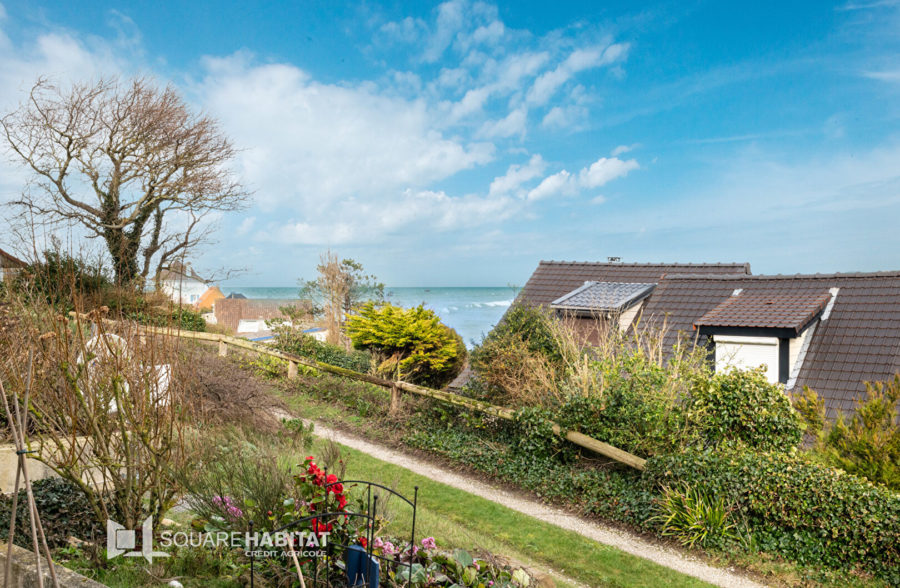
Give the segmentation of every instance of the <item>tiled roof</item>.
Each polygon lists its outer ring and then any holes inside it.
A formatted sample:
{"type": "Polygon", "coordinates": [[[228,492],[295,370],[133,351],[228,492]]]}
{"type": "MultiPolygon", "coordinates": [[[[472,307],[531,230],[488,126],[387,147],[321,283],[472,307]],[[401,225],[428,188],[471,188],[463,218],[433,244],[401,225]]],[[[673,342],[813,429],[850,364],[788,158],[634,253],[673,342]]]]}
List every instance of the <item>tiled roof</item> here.
{"type": "Polygon", "coordinates": [[[533,305],[548,305],[557,299],[581,286],[587,281],[629,283],[656,283],[663,275],[675,273],[722,274],[750,274],[750,264],[646,264],[556,261],[541,261],[519,294],[519,301],[533,305]]]}
{"type": "Polygon", "coordinates": [[[281,308],[303,304],[301,300],[288,300],[223,298],[215,301],[214,310],[217,324],[223,325],[232,331],[236,331],[241,320],[270,320],[280,318],[288,318],[282,313],[281,308]]]}
{"type": "Polygon", "coordinates": [[[656,283],[595,282],[591,281],[552,302],[550,308],[577,311],[620,311],[630,306],[635,302],[644,298],[654,289],[656,283]]]}
{"type": "Polygon", "coordinates": [[[900,272],[758,276],[699,275],[670,275],[661,281],[646,304],[643,313],[645,324],[667,324],[667,347],[674,343],[680,332],[695,336],[694,323],[731,297],[735,289],[743,289],[741,295],[767,296],[782,295],[817,299],[831,288],[839,288],[827,320],[818,323],[793,389],[800,390],[805,386],[812,388],[824,399],[830,417],[834,417],[837,411],[850,412],[854,410],[854,400],[864,395],[864,380],[875,381],[890,379],[900,370],[900,272]]]}
{"type": "Polygon", "coordinates": [[[215,302],[225,298],[224,295],[217,285],[209,288],[203,293],[195,304],[196,307],[201,310],[212,309],[215,302]]]}
{"type": "Polygon", "coordinates": [[[0,267],[11,268],[22,268],[28,265],[27,263],[7,252],[1,249],[0,250],[0,267]]]}
{"type": "Polygon", "coordinates": [[[190,264],[185,264],[177,261],[171,263],[168,267],[164,268],[159,272],[158,281],[179,281],[186,278],[198,281],[206,284],[208,280],[199,276],[193,269],[190,264]]]}
{"type": "Polygon", "coordinates": [[[695,326],[766,328],[779,328],[793,330],[796,335],[824,310],[831,298],[831,293],[826,289],[822,289],[818,294],[798,292],[740,291],[725,300],[694,322],[695,326]]]}

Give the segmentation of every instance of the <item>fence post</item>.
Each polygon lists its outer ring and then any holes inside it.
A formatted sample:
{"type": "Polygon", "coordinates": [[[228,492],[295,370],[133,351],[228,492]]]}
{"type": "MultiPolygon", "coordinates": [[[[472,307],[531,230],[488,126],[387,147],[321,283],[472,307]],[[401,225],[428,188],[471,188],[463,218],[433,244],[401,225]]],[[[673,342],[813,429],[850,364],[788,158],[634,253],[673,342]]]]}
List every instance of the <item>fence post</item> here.
{"type": "Polygon", "coordinates": [[[394,382],[391,386],[391,395],[390,414],[396,414],[400,407],[400,390],[394,382]]]}
{"type": "Polygon", "coordinates": [[[293,361],[288,361],[288,379],[296,379],[298,374],[298,367],[297,362],[293,361]]]}
{"type": "Polygon", "coordinates": [[[221,357],[225,357],[227,353],[227,346],[224,340],[220,338],[218,348],[218,355],[221,357]]]}

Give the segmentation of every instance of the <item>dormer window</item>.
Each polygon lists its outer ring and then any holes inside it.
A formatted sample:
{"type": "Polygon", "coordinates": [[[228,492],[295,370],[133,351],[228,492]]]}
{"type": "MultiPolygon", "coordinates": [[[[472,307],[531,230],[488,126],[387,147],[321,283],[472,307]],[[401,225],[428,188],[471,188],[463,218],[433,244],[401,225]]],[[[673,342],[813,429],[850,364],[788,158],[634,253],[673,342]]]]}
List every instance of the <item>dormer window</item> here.
{"type": "Polygon", "coordinates": [[[706,336],[713,348],[716,371],[722,371],[730,367],[753,368],[764,366],[768,381],[787,383],[795,366],[802,359],[801,352],[810,330],[822,315],[835,293],[824,289],[804,292],[747,291],[739,288],[726,300],[718,305],[693,324],[701,336],[706,336]]]}
{"type": "Polygon", "coordinates": [[[651,294],[656,286],[656,283],[631,283],[587,281],[584,285],[553,301],[549,307],[561,315],[585,318],[595,318],[602,317],[608,319],[614,318],[618,321],[620,330],[627,329],[640,307],[640,303],[651,294]]]}

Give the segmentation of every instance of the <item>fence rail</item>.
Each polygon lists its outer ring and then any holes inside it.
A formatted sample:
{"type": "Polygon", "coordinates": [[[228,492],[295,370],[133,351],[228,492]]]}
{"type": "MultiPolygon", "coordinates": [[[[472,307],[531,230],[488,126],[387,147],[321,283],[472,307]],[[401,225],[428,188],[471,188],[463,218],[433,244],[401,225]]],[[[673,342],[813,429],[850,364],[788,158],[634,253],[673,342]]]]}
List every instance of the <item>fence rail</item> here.
{"type": "MultiPolygon", "coordinates": [[[[227,348],[230,346],[285,360],[288,364],[288,376],[291,380],[297,377],[297,370],[300,365],[355,380],[362,381],[391,390],[391,410],[396,411],[399,407],[401,391],[433,399],[511,421],[515,420],[515,411],[485,402],[444,391],[433,389],[402,381],[395,381],[323,363],[304,357],[288,353],[244,339],[221,334],[190,331],[172,328],[140,326],[144,331],[182,338],[218,343],[218,355],[223,356],[227,355],[227,348]]],[[[559,434],[572,443],[642,471],[645,465],[645,459],[578,432],[565,430],[556,423],[551,423],[554,433],[559,434]]],[[[89,316],[72,312],[70,314],[84,320],[93,320],[89,316]]],[[[102,319],[106,322],[116,324],[116,320],[102,319]]]]}

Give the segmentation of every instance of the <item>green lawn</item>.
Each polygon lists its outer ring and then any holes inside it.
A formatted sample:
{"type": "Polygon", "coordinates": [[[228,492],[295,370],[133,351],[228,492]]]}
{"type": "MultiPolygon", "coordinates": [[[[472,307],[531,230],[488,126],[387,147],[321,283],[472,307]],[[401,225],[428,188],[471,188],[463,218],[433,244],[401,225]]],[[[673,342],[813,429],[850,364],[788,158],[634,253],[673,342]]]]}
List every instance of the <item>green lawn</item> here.
{"type": "MultiPolygon", "coordinates": [[[[579,582],[592,586],[651,586],[664,585],[670,588],[686,586],[709,586],[703,582],[651,562],[590,540],[576,533],[561,529],[487,500],[416,474],[406,469],[374,458],[348,447],[340,446],[347,468],[347,479],[362,479],[381,483],[411,498],[414,486],[419,486],[419,505],[417,513],[417,537],[434,536],[439,545],[485,550],[512,558],[522,563],[556,571],[579,582]]],[[[410,508],[394,498],[388,505],[393,527],[387,532],[399,536],[409,533],[410,508]]],[[[314,452],[320,450],[326,441],[318,440],[314,452]]]]}

